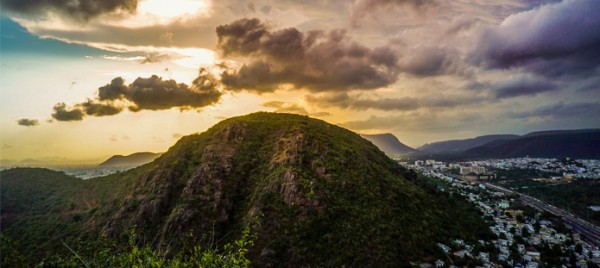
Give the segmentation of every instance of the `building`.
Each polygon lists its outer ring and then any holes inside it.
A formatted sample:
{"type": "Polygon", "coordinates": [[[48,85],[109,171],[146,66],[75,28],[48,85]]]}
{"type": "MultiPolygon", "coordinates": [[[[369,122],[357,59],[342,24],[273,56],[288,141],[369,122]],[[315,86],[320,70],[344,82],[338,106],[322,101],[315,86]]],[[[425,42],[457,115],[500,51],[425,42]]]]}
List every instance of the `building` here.
{"type": "Polygon", "coordinates": [[[512,217],[523,216],[523,211],[519,210],[505,210],[504,213],[506,214],[510,214],[512,217]]]}
{"type": "Polygon", "coordinates": [[[486,171],[485,167],[477,166],[473,166],[469,167],[460,167],[460,174],[470,174],[468,173],[482,174],[486,172],[486,171]]]}
{"type": "Polygon", "coordinates": [[[600,206],[590,206],[589,209],[590,209],[597,212],[600,211],[600,206]]]}

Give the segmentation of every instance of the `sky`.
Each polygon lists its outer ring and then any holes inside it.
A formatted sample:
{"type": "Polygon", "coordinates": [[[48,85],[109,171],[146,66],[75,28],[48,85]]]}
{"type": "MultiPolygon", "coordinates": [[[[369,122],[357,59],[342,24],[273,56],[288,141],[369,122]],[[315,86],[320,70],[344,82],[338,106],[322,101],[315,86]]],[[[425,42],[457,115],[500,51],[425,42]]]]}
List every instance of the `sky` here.
{"type": "Polygon", "coordinates": [[[600,128],[600,0],[545,1],[541,0],[244,0],[1,0],[0,91],[0,158],[4,160],[42,159],[101,160],[116,154],[126,155],[137,152],[164,152],[182,136],[204,131],[225,118],[261,111],[293,113],[311,116],[364,134],[393,133],[401,142],[414,147],[442,140],[470,138],[490,134],[523,134],[540,130],[600,128]]]}

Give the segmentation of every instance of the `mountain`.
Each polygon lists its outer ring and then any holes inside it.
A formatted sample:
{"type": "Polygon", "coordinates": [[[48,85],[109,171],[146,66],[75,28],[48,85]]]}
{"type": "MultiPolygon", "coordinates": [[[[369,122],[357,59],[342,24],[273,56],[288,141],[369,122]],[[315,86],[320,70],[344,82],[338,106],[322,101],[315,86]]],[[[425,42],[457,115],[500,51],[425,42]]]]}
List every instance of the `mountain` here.
{"type": "Polygon", "coordinates": [[[69,159],[67,158],[54,156],[54,157],[35,158],[31,158],[20,160],[16,160],[4,159],[0,160],[0,166],[5,167],[14,167],[18,166],[25,167],[56,167],[79,166],[92,166],[97,164],[101,160],[97,159],[69,159]]]}
{"type": "Polygon", "coordinates": [[[201,249],[226,249],[225,245],[234,241],[248,230],[253,236],[246,255],[254,267],[314,267],[318,266],[347,267],[408,267],[411,261],[435,261],[439,256],[438,242],[448,243],[453,239],[473,239],[492,235],[474,206],[462,198],[439,190],[434,182],[401,167],[370,142],[346,129],[304,116],[261,112],[224,120],[202,133],[183,137],[165,153],[151,163],[123,172],[104,177],[81,180],[45,169],[10,169],[1,172],[2,233],[21,245],[23,255],[37,261],[60,254],[79,262],[63,244],[74,246],[80,256],[100,256],[97,260],[111,259],[96,252],[120,252],[128,245],[147,245],[159,256],[170,256],[183,252],[196,252],[201,249]],[[109,251],[100,250],[111,241],[116,241],[117,249],[109,251]]]}
{"type": "Polygon", "coordinates": [[[583,159],[600,159],[600,132],[595,132],[573,132],[569,134],[554,134],[527,136],[506,142],[496,143],[492,142],[482,146],[470,149],[464,152],[463,155],[470,157],[499,158],[506,158],[525,157],[560,158],[567,157],[583,159]]]}
{"type": "Polygon", "coordinates": [[[112,156],[112,157],[98,165],[99,167],[122,166],[139,166],[151,162],[163,153],[138,152],[140,153],[135,153],[127,156],[117,155],[112,156]]]}
{"type": "Polygon", "coordinates": [[[381,150],[391,157],[394,156],[410,154],[418,152],[418,151],[400,142],[393,134],[389,133],[384,134],[376,134],[372,135],[362,134],[360,136],[370,141],[381,150]]]}
{"type": "Polygon", "coordinates": [[[475,138],[470,139],[458,140],[453,140],[443,141],[426,144],[416,149],[425,153],[437,153],[460,152],[483,145],[489,142],[497,140],[511,140],[516,139],[520,137],[519,135],[514,135],[508,134],[506,135],[491,135],[479,136],[475,138]]]}
{"type": "Polygon", "coordinates": [[[542,131],[532,132],[525,135],[523,137],[543,136],[546,135],[567,134],[591,133],[596,133],[600,132],[600,129],[578,129],[576,130],[558,130],[542,131]]]}

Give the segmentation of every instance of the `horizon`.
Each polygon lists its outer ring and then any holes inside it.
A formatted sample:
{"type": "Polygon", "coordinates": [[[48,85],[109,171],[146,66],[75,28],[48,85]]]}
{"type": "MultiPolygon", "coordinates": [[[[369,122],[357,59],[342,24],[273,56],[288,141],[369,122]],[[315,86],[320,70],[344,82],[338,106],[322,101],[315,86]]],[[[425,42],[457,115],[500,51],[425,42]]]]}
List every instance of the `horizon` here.
{"type": "MultiPolygon", "coordinates": [[[[69,158],[56,156],[40,158],[29,158],[16,160],[0,158],[0,167],[6,168],[19,167],[36,167],[59,168],[71,168],[80,167],[85,168],[96,167],[100,164],[116,156],[129,156],[142,153],[163,154],[168,150],[158,152],[142,151],[123,154],[106,155],[93,158],[81,159],[71,159],[69,158]],[[44,164],[29,164],[28,162],[36,161],[44,164]],[[5,164],[9,162],[15,162],[10,164],[5,164]],[[24,164],[17,164],[19,163],[26,163],[24,164]]],[[[560,129],[536,131],[532,131],[521,134],[486,134],[478,136],[477,137],[492,135],[514,135],[523,136],[531,133],[549,131],[574,130],[596,130],[596,128],[591,129],[560,129]]],[[[406,144],[399,140],[399,142],[411,148],[418,150],[418,148],[428,144],[431,144],[441,142],[452,141],[450,140],[443,140],[422,144],[418,146],[413,146],[406,144]]],[[[390,134],[396,136],[392,133],[376,133],[372,134],[360,133],[356,133],[360,135],[383,135],[390,134]]],[[[464,138],[467,139],[477,138],[476,137],[464,138]]],[[[456,140],[465,140],[463,139],[453,139],[456,140]]],[[[175,144],[175,141],[169,148],[175,144]]],[[[198,134],[204,133],[202,132],[198,134]]]]}
{"type": "Polygon", "coordinates": [[[499,134],[523,135],[539,131],[600,128],[600,18],[594,11],[600,9],[600,0],[537,1],[511,0],[490,3],[473,0],[470,4],[430,0],[419,2],[367,0],[345,1],[243,1],[179,0],[175,3],[161,0],[114,1],[114,5],[87,9],[51,1],[34,1],[28,7],[16,0],[2,0],[1,79],[0,159],[16,161],[57,157],[85,161],[141,152],[165,152],[183,136],[203,132],[223,119],[261,111],[301,114],[320,119],[361,134],[391,133],[413,149],[428,143],[499,134]]]}

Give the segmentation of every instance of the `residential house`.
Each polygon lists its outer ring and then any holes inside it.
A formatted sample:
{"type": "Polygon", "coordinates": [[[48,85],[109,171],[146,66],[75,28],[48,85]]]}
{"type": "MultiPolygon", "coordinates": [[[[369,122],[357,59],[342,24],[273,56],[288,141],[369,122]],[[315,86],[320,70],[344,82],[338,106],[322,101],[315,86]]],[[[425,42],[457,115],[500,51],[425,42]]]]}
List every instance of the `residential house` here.
{"type": "Polygon", "coordinates": [[[532,256],[532,257],[536,259],[534,260],[539,260],[541,255],[540,254],[539,252],[533,251],[528,251],[527,250],[526,255],[532,256]]]}

